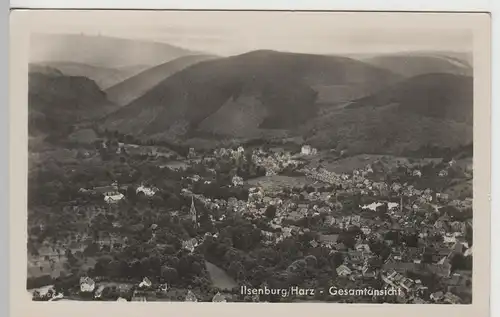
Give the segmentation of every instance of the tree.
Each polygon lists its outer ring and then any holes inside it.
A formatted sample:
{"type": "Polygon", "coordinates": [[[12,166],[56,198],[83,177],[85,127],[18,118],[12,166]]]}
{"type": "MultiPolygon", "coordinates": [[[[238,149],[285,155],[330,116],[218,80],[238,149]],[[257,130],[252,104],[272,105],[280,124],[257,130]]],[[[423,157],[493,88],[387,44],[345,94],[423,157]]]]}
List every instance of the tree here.
{"type": "Polygon", "coordinates": [[[161,267],[161,276],[164,280],[165,282],[170,283],[174,283],[178,280],[179,276],[179,275],[176,269],[172,267],[165,265],[161,267]]]}
{"type": "Polygon", "coordinates": [[[455,254],[452,258],[450,262],[452,271],[461,270],[472,270],[472,257],[465,257],[461,254],[455,254]]]}
{"type": "Polygon", "coordinates": [[[468,244],[470,248],[473,244],[473,230],[472,226],[468,225],[467,224],[466,229],[465,238],[468,244]]]}
{"type": "Polygon", "coordinates": [[[99,250],[99,245],[97,243],[93,242],[91,242],[84,250],[84,255],[88,256],[92,256],[96,254],[99,250]]]}
{"type": "Polygon", "coordinates": [[[270,205],[266,208],[265,215],[266,217],[273,220],[276,215],[277,210],[276,206],[272,205],[270,205]]]}
{"type": "Polygon", "coordinates": [[[107,272],[108,276],[113,277],[121,277],[122,275],[121,267],[122,265],[120,261],[114,260],[107,265],[107,272]]]}

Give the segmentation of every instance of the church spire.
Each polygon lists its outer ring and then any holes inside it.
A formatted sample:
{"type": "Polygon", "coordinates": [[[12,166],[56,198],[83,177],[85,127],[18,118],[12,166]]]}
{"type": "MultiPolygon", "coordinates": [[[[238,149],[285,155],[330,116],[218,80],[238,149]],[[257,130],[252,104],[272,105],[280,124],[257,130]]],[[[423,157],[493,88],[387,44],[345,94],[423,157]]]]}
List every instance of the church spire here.
{"type": "Polygon", "coordinates": [[[192,197],[192,202],[190,210],[190,214],[193,222],[194,222],[195,226],[197,225],[197,213],[194,202],[194,197],[192,197]]]}

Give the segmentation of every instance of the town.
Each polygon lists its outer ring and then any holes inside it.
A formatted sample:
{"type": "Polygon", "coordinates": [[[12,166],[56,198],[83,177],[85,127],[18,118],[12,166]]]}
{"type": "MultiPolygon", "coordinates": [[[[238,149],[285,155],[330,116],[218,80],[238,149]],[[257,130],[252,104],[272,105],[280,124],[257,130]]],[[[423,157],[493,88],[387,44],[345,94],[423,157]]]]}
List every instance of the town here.
{"type": "Polygon", "coordinates": [[[59,159],[35,168],[41,169],[30,181],[28,244],[28,285],[34,300],[201,301],[228,302],[289,302],[310,301],[356,303],[415,303],[466,304],[472,302],[472,158],[456,154],[435,158],[412,158],[370,154],[355,154],[326,149],[317,149],[307,144],[240,144],[214,149],[179,148],[132,140],[105,132],[101,139],[85,147],[75,147],[71,159],[59,159]],[[366,294],[344,296],[328,294],[331,287],[339,289],[398,289],[397,295],[373,296],[366,294]],[[311,290],[307,295],[294,293],[286,297],[274,294],[241,294],[242,287],[253,289],[269,287],[279,289],[296,287],[311,290]]]}

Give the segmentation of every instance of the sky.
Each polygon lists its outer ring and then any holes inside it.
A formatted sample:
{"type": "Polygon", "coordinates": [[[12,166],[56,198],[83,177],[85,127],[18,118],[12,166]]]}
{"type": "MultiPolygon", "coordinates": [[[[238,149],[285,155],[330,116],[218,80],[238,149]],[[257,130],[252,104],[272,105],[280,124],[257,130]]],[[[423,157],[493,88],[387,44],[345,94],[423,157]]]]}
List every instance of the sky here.
{"type": "Polygon", "coordinates": [[[163,42],[194,50],[225,56],[238,54],[257,49],[268,49],[306,53],[330,54],[387,53],[402,51],[427,51],[431,50],[450,51],[471,51],[473,44],[472,34],[464,23],[454,15],[446,14],[349,13],[279,12],[211,12],[196,11],[192,12],[120,12],[116,11],[92,12],[70,12],[60,16],[59,12],[42,15],[36,21],[36,32],[51,33],[79,33],[163,42]]]}

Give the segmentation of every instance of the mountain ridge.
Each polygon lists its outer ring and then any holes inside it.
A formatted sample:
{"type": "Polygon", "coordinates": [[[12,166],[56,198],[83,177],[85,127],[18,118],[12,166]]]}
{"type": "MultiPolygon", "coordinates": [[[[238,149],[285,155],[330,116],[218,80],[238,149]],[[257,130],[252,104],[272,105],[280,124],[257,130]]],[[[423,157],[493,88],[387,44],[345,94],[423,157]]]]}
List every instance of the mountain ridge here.
{"type": "Polygon", "coordinates": [[[116,68],[140,64],[154,66],[182,56],[191,55],[200,53],[192,51],[166,43],[156,42],[138,39],[133,40],[129,39],[95,35],[75,34],[54,34],[39,33],[31,35],[30,56],[30,61],[35,63],[48,62],[76,62],[98,67],[116,68]]]}
{"type": "Polygon", "coordinates": [[[107,94],[109,99],[115,103],[123,106],[137,99],[150,89],[166,78],[185,68],[202,61],[217,58],[213,55],[190,55],[186,56],[183,56],[159,65],[144,70],[132,76],[121,82],[106,89],[107,94]]]}
{"type": "Polygon", "coordinates": [[[287,53],[265,50],[259,50],[235,56],[197,63],[169,77],[141,97],[109,116],[104,125],[109,129],[116,129],[126,133],[145,134],[149,135],[161,133],[171,128],[180,130],[177,134],[183,134],[187,130],[194,129],[210,116],[218,111],[223,105],[231,100],[237,102],[239,98],[253,98],[268,110],[267,123],[259,122],[269,128],[283,128],[275,125],[282,121],[285,125],[293,125],[316,113],[316,100],[318,93],[311,87],[319,84],[342,85],[357,85],[372,89],[394,82],[399,77],[386,70],[371,66],[347,57],[333,57],[310,54],[287,53]],[[127,119],[134,117],[133,123],[127,119]]]}

